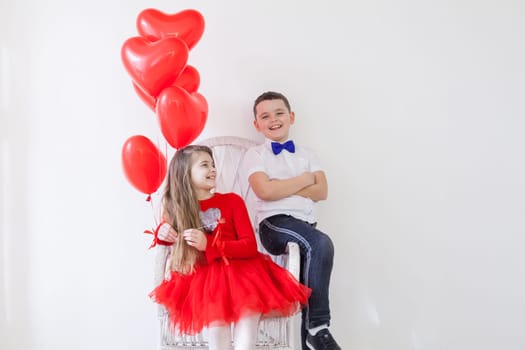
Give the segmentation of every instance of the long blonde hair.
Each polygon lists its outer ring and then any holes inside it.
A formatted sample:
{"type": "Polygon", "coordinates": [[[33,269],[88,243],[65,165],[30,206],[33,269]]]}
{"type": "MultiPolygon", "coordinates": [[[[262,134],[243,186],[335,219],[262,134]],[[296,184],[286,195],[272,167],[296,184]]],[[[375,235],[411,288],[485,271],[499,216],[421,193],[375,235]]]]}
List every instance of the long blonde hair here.
{"type": "Polygon", "coordinates": [[[202,226],[200,215],[200,206],[192,183],[191,170],[194,159],[194,155],[198,152],[204,152],[213,157],[210,147],[199,145],[189,145],[184,148],[177,150],[170,162],[169,167],[167,181],[164,192],[162,201],[163,209],[163,218],[178,232],[179,236],[177,241],[172,248],[170,259],[171,263],[171,269],[179,272],[188,274],[193,272],[196,264],[202,257],[202,253],[195,248],[187,244],[182,237],[183,231],[190,228],[198,228],[202,226]]]}

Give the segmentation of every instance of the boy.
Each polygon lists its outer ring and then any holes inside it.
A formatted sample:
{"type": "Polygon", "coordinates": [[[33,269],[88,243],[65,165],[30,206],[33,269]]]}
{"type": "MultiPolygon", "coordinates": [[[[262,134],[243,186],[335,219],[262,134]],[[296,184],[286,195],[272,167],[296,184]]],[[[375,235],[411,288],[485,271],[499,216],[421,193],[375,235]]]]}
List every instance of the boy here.
{"type": "Polygon", "coordinates": [[[301,282],[313,290],[302,316],[302,349],[340,350],[340,348],[328,330],[330,322],[329,295],[329,284],[333,262],[334,248],[330,237],[316,228],[316,219],[313,211],[314,203],[327,198],[327,183],[325,175],[316,156],[306,148],[294,144],[289,138],[289,129],[295,120],[295,116],[286,97],[281,93],[270,91],[262,94],[255,100],[253,109],[255,118],[253,123],[256,129],[264,135],[265,142],[248,150],[244,158],[244,168],[250,184],[257,198],[256,205],[256,219],[259,226],[260,241],[268,252],[275,255],[283,254],[289,241],[298,242],[301,253],[301,282]]]}

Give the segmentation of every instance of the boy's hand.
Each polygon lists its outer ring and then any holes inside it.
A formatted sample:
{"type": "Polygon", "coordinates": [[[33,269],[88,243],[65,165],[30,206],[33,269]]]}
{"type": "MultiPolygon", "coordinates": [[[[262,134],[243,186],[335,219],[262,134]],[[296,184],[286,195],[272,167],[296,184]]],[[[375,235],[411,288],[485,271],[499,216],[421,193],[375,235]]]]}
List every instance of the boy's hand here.
{"type": "Polygon", "coordinates": [[[164,241],[173,243],[176,242],[178,237],[178,233],[174,230],[172,226],[167,223],[163,223],[165,224],[162,224],[158,231],[158,238],[164,241]]]}
{"type": "Polygon", "coordinates": [[[206,235],[203,231],[196,229],[188,229],[183,232],[183,237],[187,244],[194,247],[198,250],[201,251],[205,251],[206,249],[207,243],[207,239],[206,235]]]}
{"type": "Polygon", "coordinates": [[[310,172],[305,172],[300,176],[304,177],[305,184],[304,188],[305,187],[315,184],[315,177],[314,173],[310,172]]]}
{"type": "Polygon", "coordinates": [[[315,202],[323,200],[327,198],[328,191],[326,178],[325,173],[321,171],[311,173],[307,173],[313,175],[314,179],[313,183],[303,188],[294,194],[313,200],[315,202]]]}

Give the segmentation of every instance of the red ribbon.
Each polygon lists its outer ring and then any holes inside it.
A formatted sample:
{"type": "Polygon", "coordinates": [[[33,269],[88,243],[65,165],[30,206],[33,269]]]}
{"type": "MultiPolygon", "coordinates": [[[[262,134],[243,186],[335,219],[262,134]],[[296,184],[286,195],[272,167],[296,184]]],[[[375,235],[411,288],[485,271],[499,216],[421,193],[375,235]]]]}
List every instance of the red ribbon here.
{"type": "Polygon", "coordinates": [[[224,243],[222,240],[222,233],[221,224],[225,223],[225,221],[222,217],[221,219],[217,220],[217,230],[214,238],[211,245],[217,247],[226,266],[228,266],[229,262],[227,258],[224,253],[224,243]]]}
{"type": "Polygon", "coordinates": [[[150,234],[154,236],[151,245],[147,248],[150,249],[156,246],[159,240],[158,237],[158,233],[160,228],[165,222],[166,221],[162,221],[154,230],[155,231],[148,230],[144,230],[145,235],[146,234],[150,234]]]}

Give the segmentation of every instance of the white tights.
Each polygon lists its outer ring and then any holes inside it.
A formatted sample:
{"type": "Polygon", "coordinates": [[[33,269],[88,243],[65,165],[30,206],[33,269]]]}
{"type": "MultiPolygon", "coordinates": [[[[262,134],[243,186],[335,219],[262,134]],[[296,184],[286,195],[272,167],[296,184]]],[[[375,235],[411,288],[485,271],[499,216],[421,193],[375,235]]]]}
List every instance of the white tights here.
{"type": "MultiPolygon", "coordinates": [[[[234,336],[234,349],[239,350],[246,350],[255,348],[258,326],[260,315],[258,314],[241,318],[234,326],[233,332],[234,336]]],[[[230,325],[225,325],[208,328],[209,342],[209,350],[227,350],[231,349],[231,329],[230,325]]]]}

